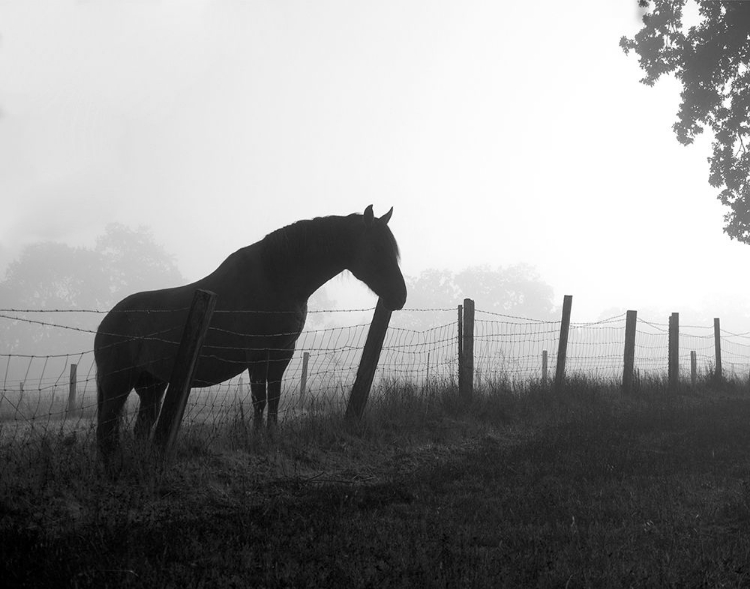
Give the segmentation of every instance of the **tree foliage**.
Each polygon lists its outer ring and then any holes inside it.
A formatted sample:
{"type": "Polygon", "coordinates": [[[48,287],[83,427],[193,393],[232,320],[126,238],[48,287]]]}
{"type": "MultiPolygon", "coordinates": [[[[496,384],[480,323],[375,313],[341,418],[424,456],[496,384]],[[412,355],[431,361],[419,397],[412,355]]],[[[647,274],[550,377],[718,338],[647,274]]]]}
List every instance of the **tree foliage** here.
{"type": "Polygon", "coordinates": [[[176,265],[174,258],[161,245],[157,243],[149,229],[143,227],[133,230],[120,224],[110,224],[103,235],[97,239],[95,250],[106,270],[104,278],[107,290],[104,307],[109,308],[124,297],[138,291],[181,285],[184,280],[176,265]]]}
{"type": "MultiPolygon", "coordinates": [[[[177,285],[184,282],[173,258],[157,243],[149,230],[144,227],[133,230],[119,224],[109,224],[93,248],[75,247],[53,242],[34,243],[24,248],[18,258],[9,265],[4,279],[0,284],[0,309],[63,310],[107,310],[127,295],[138,291],[177,285]]],[[[74,329],[69,330],[22,321],[0,318],[0,348],[7,350],[27,349],[36,351],[44,343],[44,353],[59,353],[79,351],[89,345],[90,332],[102,317],[95,314],[47,313],[43,315],[11,313],[10,316],[47,323],[67,325],[74,329]]]]}
{"type": "Polygon", "coordinates": [[[428,269],[416,277],[406,277],[408,296],[408,309],[395,314],[393,319],[399,325],[415,329],[427,329],[435,319],[435,313],[420,313],[409,309],[448,309],[447,321],[454,321],[452,310],[466,298],[474,299],[476,308],[485,311],[541,319],[554,319],[553,288],[543,281],[532,267],[525,264],[518,264],[505,267],[473,266],[458,272],[448,270],[428,269]]]}
{"type": "Polygon", "coordinates": [[[41,309],[108,309],[121,299],[136,291],[177,285],[183,280],[173,258],[156,242],[150,231],[144,227],[133,230],[119,224],[110,224],[96,241],[95,248],[73,247],[52,241],[32,244],[23,249],[18,259],[9,264],[5,278],[0,284],[0,306],[41,309]]]}
{"type": "Polygon", "coordinates": [[[687,146],[707,127],[713,134],[712,154],[709,160],[710,168],[709,181],[712,187],[719,189],[718,199],[731,210],[725,215],[725,231],[731,238],[750,244],[750,68],[750,2],[703,0],[695,0],[698,10],[698,22],[692,26],[685,17],[686,0],[639,0],[639,6],[649,10],[643,17],[643,28],[631,39],[622,37],[620,44],[625,52],[635,51],[645,75],[641,82],[651,86],[662,76],[672,74],[682,83],[681,104],[673,128],[679,141],[687,146]]]}

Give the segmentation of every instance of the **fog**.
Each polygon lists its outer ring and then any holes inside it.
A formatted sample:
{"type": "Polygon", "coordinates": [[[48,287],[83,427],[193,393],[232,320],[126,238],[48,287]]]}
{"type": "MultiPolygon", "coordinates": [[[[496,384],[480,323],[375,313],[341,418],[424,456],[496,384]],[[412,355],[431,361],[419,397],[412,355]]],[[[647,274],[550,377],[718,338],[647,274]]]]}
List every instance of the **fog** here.
{"type": "MultiPolygon", "coordinates": [[[[722,209],[708,183],[708,137],[687,149],[678,144],[671,130],[679,100],[677,84],[666,79],[655,88],[643,87],[636,59],[622,54],[617,41],[638,29],[636,0],[563,2],[540,0],[533,5],[490,2],[345,2],[171,1],[107,2],[93,0],[4,2],[0,8],[0,200],[0,278],[27,245],[48,241],[91,249],[110,223],[148,227],[188,281],[211,272],[228,254],[301,217],[359,212],[372,203],[377,215],[395,207],[391,226],[400,244],[404,274],[415,278],[430,267],[458,274],[463,268],[529,266],[551,290],[554,302],[573,294],[575,320],[591,320],[632,307],[666,322],[667,312],[680,311],[696,318],[748,314],[748,249],[722,234],[722,209]]],[[[375,297],[350,277],[328,285],[326,294],[340,306],[373,306],[375,297]]]]}

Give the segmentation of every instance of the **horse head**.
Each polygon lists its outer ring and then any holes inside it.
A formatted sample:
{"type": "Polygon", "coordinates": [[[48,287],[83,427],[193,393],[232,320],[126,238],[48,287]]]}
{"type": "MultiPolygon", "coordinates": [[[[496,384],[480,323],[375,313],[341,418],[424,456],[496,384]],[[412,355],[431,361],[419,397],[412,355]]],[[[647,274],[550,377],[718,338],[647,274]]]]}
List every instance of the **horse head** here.
{"type": "Polygon", "coordinates": [[[396,240],[387,224],[392,216],[393,208],[380,218],[374,216],[372,204],[365,209],[364,215],[353,215],[354,222],[358,224],[354,248],[349,269],[355,277],[362,281],[376,294],[380,297],[387,308],[391,310],[398,310],[404,307],[407,296],[406,285],[399,266],[399,252],[396,240]]]}

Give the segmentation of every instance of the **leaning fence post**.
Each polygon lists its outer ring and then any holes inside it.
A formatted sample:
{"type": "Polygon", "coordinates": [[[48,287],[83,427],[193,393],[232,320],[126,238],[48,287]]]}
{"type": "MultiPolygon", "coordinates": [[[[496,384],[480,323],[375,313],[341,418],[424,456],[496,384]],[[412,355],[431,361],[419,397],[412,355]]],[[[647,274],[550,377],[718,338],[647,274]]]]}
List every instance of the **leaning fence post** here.
{"type": "Polygon", "coordinates": [[[380,298],[378,300],[373,317],[364,346],[355,382],[352,388],[346,411],[346,418],[361,418],[367,402],[391,316],[391,311],[386,308],[380,298]]]}
{"type": "Polygon", "coordinates": [[[299,401],[301,406],[303,405],[307,387],[307,375],[309,359],[310,353],[306,351],[303,353],[302,370],[300,381],[300,390],[299,401]]]}
{"type": "Polygon", "coordinates": [[[676,393],[679,380],[679,313],[673,312],[669,318],[668,355],[668,388],[671,393],[676,393]]]}
{"type": "Polygon", "coordinates": [[[624,355],[624,364],[622,384],[624,393],[628,394],[632,392],[634,369],[635,343],[636,335],[637,311],[633,310],[628,310],[626,316],[625,340],[624,355]]]}
{"type": "Polygon", "coordinates": [[[555,381],[555,389],[560,390],[564,381],[568,338],[569,332],[572,303],[572,295],[565,295],[564,298],[558,350],[555,381]]]}
{"type": "Polygon", "coordinates": [[[548,383],[548,354],[547,350],[542,350],[542,384],[545,389],[548,383]]]}
{"type": "Polygon", "coordinates": [[[70,414],[75,412],[75,408],[77,388],[77,364],[71,364],[70,367],[69,388],[69,392],[67,408],[66,413],[70,414]]]}
{"type": "Polygon", "coordinates": [[[473,339],[474,333],[474,320],[475,308],[473,299],[465,298],[463,308],[463,325],[462,352],[459,363],[460,368],[459,377],[459,393],[462,398],[469,399],[473,396],[474,374],[474,343],[473,339]]]}
{"type": "Polygon", "coordinates": [[[723,375],[722,366],[721,347],[720,322],[720,318],[714,318],[714,329],[715,351],[715,372],[714,376],[717,381],[721,380],[723,375]]]}
{"type": "Polygon", "coordinates": [[[201,347],[205,339],[216,302],[216,293],[204,290],[196,290],[186,322],[182,338],[179,344],[169,384],[154,435],[154,443],[166,454],[172,449],[184,413],[201,347]]]}

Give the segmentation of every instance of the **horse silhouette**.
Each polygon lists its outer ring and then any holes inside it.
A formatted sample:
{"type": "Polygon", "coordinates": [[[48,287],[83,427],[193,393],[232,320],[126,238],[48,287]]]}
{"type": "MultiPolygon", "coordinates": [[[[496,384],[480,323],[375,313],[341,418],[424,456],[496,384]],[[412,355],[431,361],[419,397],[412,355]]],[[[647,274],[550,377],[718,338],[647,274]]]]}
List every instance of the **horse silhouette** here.
{"type": "Polygon", "coordinates": [[[399,252],[396,240],[387,225],[394,209],[379,218],[375,217],[371,205],[361,214],[322,217],[299,221],[268,234],[265,238],[232,254],[212,273],[194,283],[179,287],[136,293],[119,302],[104,318],[96,332],[94,350],[97,372],[97,442],[105,461],[118,448],[120,416],[130,390],[135,389],[140,401],[135,427],[136,436],[147,437],[155,423],[172,370],[178,346],[194,294],[198,288],[216,293],[216,306],[194,375],[192,386],[203,387],[218,384],[249,370],[255,426],[261,425],[268,400],[268,426],[276,423],[283,374],[293,355],[296,342],[305,324],[308,298],[323,284],[344,270],[348,270],[377,294],[389,310],[403,309],[407,296],[405,283],[398,264],[399,252]]]}

